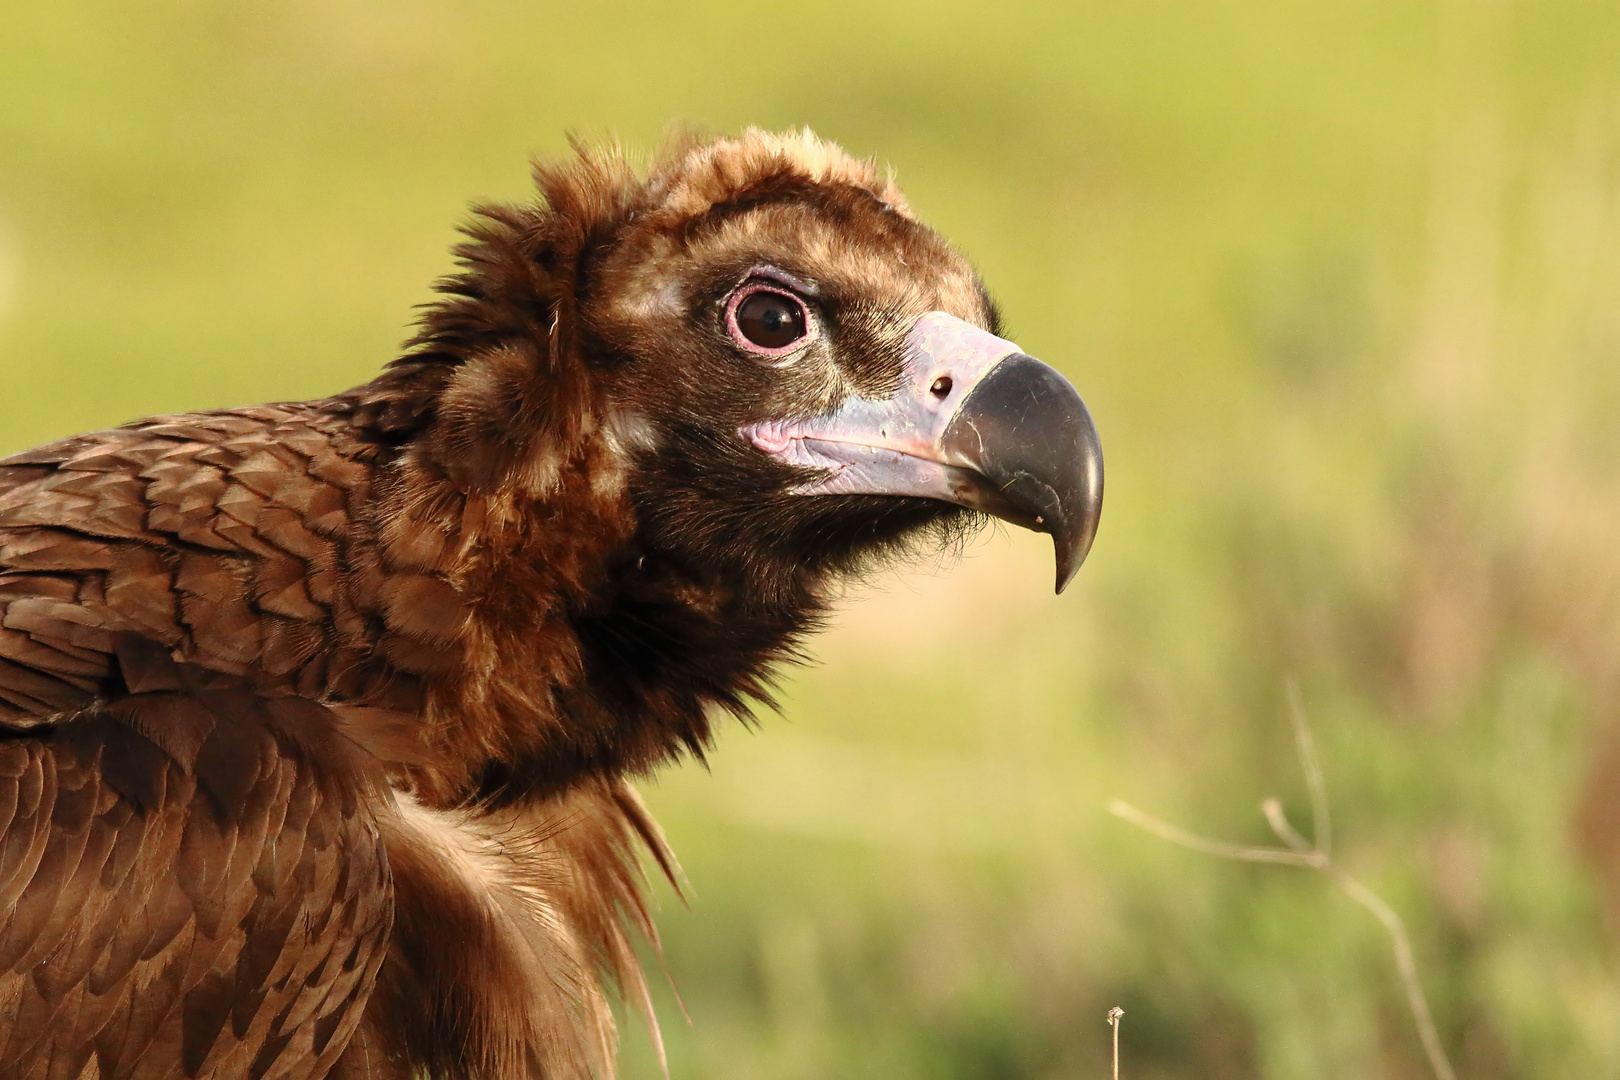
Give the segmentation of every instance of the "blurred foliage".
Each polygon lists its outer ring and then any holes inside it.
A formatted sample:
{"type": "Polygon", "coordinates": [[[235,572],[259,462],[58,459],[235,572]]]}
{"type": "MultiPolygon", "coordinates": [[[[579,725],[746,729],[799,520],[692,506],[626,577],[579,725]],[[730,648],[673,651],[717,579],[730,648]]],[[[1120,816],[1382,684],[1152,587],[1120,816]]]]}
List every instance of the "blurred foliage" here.
{"type": "MultiPolygon", "coordinates": [[[[1282,712],[1284,678],[1301,679],[1328,772],[1343,860],[1408,918],[1443,1036],[1464,1077],[1620,1076],[1620,1001],[1608,915],[1620,895],[1620,546],[1620,6],[1598,0],[1206,0],[778,5],[291,0],[258,6],[202,0],[6,4],[0,51],[0,441],[9,449],[151,413],[323,394],[369,377],[401,341],[471,197],[524,197],[526,152],[559,153],[570,129],[651,147],[672,118],[724,129],[804,125],[893,164],[919,212],[970,253],[1002,301],[1020,344],[1068,371],[1093,405],[1109,457],[1109,502],[1098,547],[1069,595],[1051,599],[1041,537],[998,533],[952,572],[919,566],[858,590],[812,666],[785,677],[783,717],[726,736],[707,771],[688,765],[647,786],[695,886],[691,908],[664,904],[665,956],[693,1021],[661,996],[674,1078],[1055,1078],[1105,1075],[1108,1006],[1121,1005],[1129,1077],[1422,1077],[1424,1066],[1380,930],[1311,874],[1209,861],[1139,833],[1103,812],[1110,796],[1236,842],[1268,839],[1255,805],[1276,792],[1301,821],[1304,797],[1282,712]]],[[[646,1040],[627,1024],[625,1074],[657,1076],[646,1040]]]]}

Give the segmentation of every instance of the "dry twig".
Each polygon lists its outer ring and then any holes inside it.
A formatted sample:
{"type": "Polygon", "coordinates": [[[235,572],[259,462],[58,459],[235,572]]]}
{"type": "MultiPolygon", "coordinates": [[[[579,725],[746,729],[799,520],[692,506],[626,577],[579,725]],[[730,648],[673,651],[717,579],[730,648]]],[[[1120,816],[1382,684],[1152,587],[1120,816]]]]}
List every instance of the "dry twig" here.
{"type": "MultiPolygon", "coordinates": [[[[1311,800],[1313,841],[1308,841],[1289,822],[1278,799],[1270,796],[1260,806],[1271,828],[1284,846],[1243,846],[1203,837],[1140,811],[1122,800],[1113,800],[1110,812],[1165,840],[1208,855],[1240,861],[1298,866],[1318,871],[1376,917],[1390,936],[1396,965],[1425,1053],[1437,1080],[1457,1080],[1444,1050],[1418,977],[1409,935],[1399,915],[1377,894],[1342,869],[1331,857],[1331,819],[1325,784],[1297,683],[1288,683],[1289,709],[1297,750],[1311,800]]],[[[1117,1030],[1116,1026],[1116,1077],[1117,1073],[1117,1030]]]]}
{"type": "Polygon", "coordinates": [[[1119,1080],[1119,1026],[1124,1013],[1122,1008],[1115,1006],[1108,1011],[1107,1021],[1112,1029],[1113,1055],[1113,1080],[1119,1080]]]}

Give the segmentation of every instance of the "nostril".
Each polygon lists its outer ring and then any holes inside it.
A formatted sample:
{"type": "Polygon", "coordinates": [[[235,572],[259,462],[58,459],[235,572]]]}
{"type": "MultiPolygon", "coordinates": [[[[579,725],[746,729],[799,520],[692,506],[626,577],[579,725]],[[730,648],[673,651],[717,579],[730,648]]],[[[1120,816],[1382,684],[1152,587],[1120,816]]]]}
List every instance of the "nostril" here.
{"type": "Polygon", "coordinates": [[[938,398],[943,399],[949,395],[953,386],[953,380],[948,376],[939,376],[933,383],[930,389],[932,394],[938,398]]]}

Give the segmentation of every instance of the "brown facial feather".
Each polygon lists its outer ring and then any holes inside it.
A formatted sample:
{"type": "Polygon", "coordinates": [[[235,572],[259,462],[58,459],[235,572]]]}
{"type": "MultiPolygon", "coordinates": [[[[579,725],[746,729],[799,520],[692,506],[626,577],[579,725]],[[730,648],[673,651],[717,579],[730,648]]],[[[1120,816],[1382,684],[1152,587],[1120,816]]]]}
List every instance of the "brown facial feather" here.
{"type": "Polygon", "coordinates": [[[973,515],[923,498],[791,499],[793,473],[740,442],[738,426],[765,418],[806,416],[898,385],[905,327],[934,309],[993,329],[997,316],[965,261],[912,217],[890,179],[810,135],[743,137],[676,148],[641,178],[612,150],[536,167],[539,204],[482,208],[407,353],[372,383],[328,399],[154,419],[49,445],[0,462],[0,810],[15,808],[0,835],[0,886],[23,898],[0,931],[0,1039],[54,1077],[96,1058],[104,1076],[325,1075],[364,1010],[365,1021],[334,1076],[590,1075],[611,1070],[612,1031],[596,972],[644,994],[623,921],[650,934],[633,847],[646,844],[669,871],[669,855],[621,778],[708,746],[712,712],[744,713],[822,615],[834,577],[973,515]],[[801,283],[824,335],[787,366],[741,352],[721,325],[725,296],[762,267],[801,283]],[[288,981],[281,974],[337,963],[346,975],[288,981]],[[68,967],[35,977],[27,965],[48,954],[68,967]]]}

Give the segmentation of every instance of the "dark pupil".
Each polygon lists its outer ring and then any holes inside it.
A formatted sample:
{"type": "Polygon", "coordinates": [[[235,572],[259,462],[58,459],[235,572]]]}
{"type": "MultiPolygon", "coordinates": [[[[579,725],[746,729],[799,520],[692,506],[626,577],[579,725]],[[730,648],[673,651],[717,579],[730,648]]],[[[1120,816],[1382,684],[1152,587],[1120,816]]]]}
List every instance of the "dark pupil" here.
{"type": "Polygon", "coordinates": [[[744,299],[736,310],[736,319],[739,330],[751,342],[763,348],[783,348],[804,337],[807,331],[805,313],[797,302],[781,294],[761,290],[744,299]]]}

